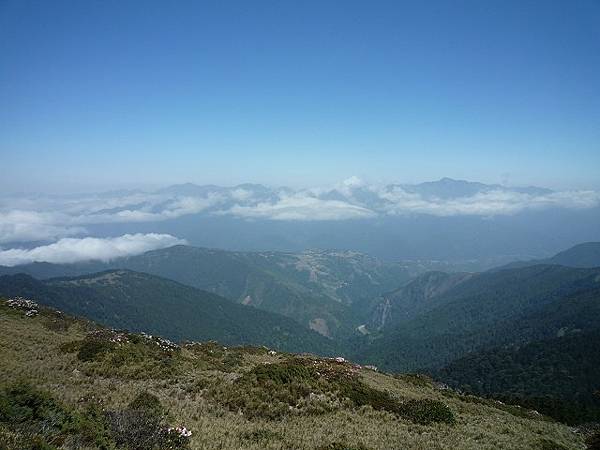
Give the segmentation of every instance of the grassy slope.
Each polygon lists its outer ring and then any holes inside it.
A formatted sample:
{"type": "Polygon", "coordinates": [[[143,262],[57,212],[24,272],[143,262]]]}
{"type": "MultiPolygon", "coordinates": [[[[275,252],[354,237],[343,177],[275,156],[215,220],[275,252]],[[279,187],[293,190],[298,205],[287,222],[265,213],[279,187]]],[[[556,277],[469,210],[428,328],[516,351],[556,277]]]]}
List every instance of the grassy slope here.
{"type": "Polygon", "coordinates": [[[456,417],[456,424],[435,423],[431,425],[420,425],[384,411],[376,411],[369,407],[354,408],[345,405],[322,414],[290,415],[278,420],[250,419],[223,406],[219,399],[210,395],[206,386],[221,387],[235,386],[237,378],[264,363],[278,364],[289,357],[283,354],[270,355],[265,352],[248,349],[223,349],[218,346],[213,347],[216,353],[194,351],[190,348],[183,348],[178,356],[177,374],[149,371],[142,360],[132,364],[126,362],[113,371],[103,370],[103,363],[83,362],[73,353],[64,352],[65,345],[85,339],[87,326],[85,322],[63,323],[46,313],[34,318],[25,317],[23,313],[0,305],[0,378],[2,385],[22,378],[49,392],[71,407],[78,408],[82,398],[92,395],[102,400],[104,408],[122,408],[142,390],[153,392],[168,408],[172,423],[185,425],[194,432],[189,446],[193,449],[318,449],[332,442],[343,442],[347,448],[386,449],[397,448],[420,449],[542,449],[543,439],[563,446],[553,448],[584,449],[582,438],[567,427],[521,411],[516,415],[505,408],[477,399],[450,395],[419,378],[407,377],[399,378],[362,369],[357,374],[362,383],[375,389],[388,391],[392,399],[430,399],[445,402],[456,417]]]}

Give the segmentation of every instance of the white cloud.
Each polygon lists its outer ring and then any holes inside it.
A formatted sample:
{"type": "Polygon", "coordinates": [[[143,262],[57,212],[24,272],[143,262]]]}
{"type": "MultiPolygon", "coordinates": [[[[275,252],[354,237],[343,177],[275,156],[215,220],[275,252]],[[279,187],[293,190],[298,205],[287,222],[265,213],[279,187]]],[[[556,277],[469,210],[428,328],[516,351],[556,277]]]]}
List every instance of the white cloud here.
{"type": "Polygon", "coordinates": [[[392,189],[380,192],[380,197],[386,201],[385,212],[392,215],[419,214],[428,214],[438,216],[446,216],[469,215],[483,216],[512,215],[527,210],[539,210],[554,207],[577,209],[591,208],[600,205],[600,195],[593,191],[574,191],[556,192],[540,195],[527,194],[508,190],[496,190],[478,193],[472,196],[449,199],[425,199],[420,195],[406,192],[397,186],[392,189]]]}
{"type": "Polygon", "coordinates": [[[155,222],[173,219],[186,215],[199,213],[219,204],[223,199],[220,194],[210,194],[204,197],[171,196],[137,193],[131,195],[111,197],[97,195],[58,197],[17,198],[13,200],[6,198],[0,200],[0,243],[38,241],[50,241],[65,237],[85,234],[87,225],[112,223],[155,222]]]}
{"type": "Polygon", "coordinates": [[[78,225],[70,224],[71,220],[69,216],[61,213],[45,212],[41,212],[29,210],[13,210],[4,212],[0,211],[0,243],[25,241],[33,241],[55,239],[60,237],[76,235],[82,233],[86,230],[78,225]]]}
{"type": "Polygon", "coordinates": [[[155,210],[156,205],[149,205],[136,209],[123,209],[116,212],[87,214],[75,217],[73,220],[78,223],[87,224],[110,223],[139,222],[154,222],[177,218],[186,215],[199,213],[218,203],[222,198],[217,195],[210,195],[206,197],[178,197],[164,201],[160,210],[155,210]]]}
{"type": "Polygon", "coordinates": [[[286,221],[295,220],[312,221],[341,220],[372,217],[376,215],[373,211],[359,206],[336,200],[324,200],[301,193],[290,196],[281,196],[277,202],[270,203],[266,202],[260,203],[254,206],[245,206],[235,205],[230,210],[223,212],[240,217],[251,218],[265,218],[273,220],[282,220],[286,221]]]}
{"type": "Polygon", "coordinates": [[[51,241],[66,237],[84,236],[87,232],[86,228],[96,224],[133,223],[147,223],[177,219],[182,216],[201,213],[227,215],[243,218],[288,221],[298,220],[309,221],[343,220],[391,215],[427,214],[437,216],[475,215],[482,216],[511,215],[527,210],[540,210],[548,208],[564,208],[577,209],[597,207],[600,203],[600,195],[593,191],[574,191],[556,192],[511,190],[500,186],[488,186],[473,195],[448,197],[443,191],[437,197],[429,192],[421,194],[413,189],[406,189],[401,185],[380,186],[368,184],[354,176],[329,188],[316,188],[296,191],[288,190],[256,191],[241,187],[212,189],[208,187],[182,192],[159,191],[152,193],[138,191],[62,196],[28,196],[0,198],[0,244],[12,242],[51,241]]]}
{"type": "Polygon", "coordinates": [[[64,238],[52,244],[36,247],[32,249],[14,249],[0,250],[0,265],[12,266],[36,262],[63,263],[70,263],[93,260],[108,261],[116,258],[141,254],[148,251],[185,243],[185,241],[168,234],[126,234],[118,237],[102,238],[87,237],[83,238],[64,238]]]}

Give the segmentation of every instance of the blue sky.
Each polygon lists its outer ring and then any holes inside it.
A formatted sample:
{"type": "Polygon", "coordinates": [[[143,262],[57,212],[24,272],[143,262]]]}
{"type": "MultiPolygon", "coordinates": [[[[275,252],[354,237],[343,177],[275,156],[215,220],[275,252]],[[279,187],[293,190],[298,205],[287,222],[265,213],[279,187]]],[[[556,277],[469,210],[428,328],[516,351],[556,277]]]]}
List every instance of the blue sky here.
{"type": "Polygon", "coordinates": [[[77,190],[186,182],[228,184],[247,182],[298,186],[330,183],[355,175],[371,181],[422,181],[445,176],[511,184],[536,184],[559,188],[600,188],[600,1],[490,1],[372,2],[326,1],[154,2],[0,1],[0,144],[1,188],[5,190],[77,190]]]}

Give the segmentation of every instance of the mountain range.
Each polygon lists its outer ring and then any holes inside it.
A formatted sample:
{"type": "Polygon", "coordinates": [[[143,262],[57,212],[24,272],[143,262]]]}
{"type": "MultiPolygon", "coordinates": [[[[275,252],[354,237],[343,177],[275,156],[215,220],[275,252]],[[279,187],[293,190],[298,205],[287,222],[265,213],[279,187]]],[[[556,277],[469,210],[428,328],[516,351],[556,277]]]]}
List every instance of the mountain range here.
{"type": "Polygon", "coordinates": [[[8,268],[0,268],[0,274],[26,273],[40,279],[88,274],[114,269],[125,269],[152,274],[220,295],[233,301],[290,317],[299,323],[329,337],[348,337],[363,322],[366,314],[365,305],[370,299],[407,281],[414,270],[398,263],[388,263],[360,253],[345,251],[306,251],[299,253],[265,252],[235,252],[186,246],[176,246],[149,252],[136,256],[121,258],[105,263],[95,261],[70,264],[36,263],[8,268]]]}

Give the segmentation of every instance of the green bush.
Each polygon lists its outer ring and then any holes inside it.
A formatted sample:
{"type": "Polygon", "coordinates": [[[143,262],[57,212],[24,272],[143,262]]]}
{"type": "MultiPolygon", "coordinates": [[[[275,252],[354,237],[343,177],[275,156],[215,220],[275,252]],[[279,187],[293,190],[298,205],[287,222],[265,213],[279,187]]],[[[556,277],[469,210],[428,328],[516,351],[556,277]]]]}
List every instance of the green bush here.
{"type": "Polygon", "coordinates": [[[383,410],[394,413],[397,413],[400,406],[399,402],[393,398],[386,392],[372,388],[357,379],[355,379],[340,384],[340,394],[348,398],[357,406],[364,406],[368,405],[377,410],[383,410]]]}
{"type": "Polygon", "coordinates": [[[101,417],[87,413],[83,414],[68,408],[57,401],[47,393],[38,390],[26,383],[18,383],[4,389],[0,394],[0,422],[17,435],[16,439],[11,445],[5,444],[6,448],[23,450],[42,449],[53,449],[61,445],[67,440],[79,442],[83,446],[105,449],[110,447],[104,431],[104,425],[101,417]]]}
{"type": "Polygon", "coordinates": [[[187,438],[180,436],[176,433],[170,432],[166,419],[166,413],[159,399],[154,395],[144,391],[137,395],[125,410],[106,412],[106,419],[110,432],[111,437],[119,448],[130,450],[162,450],[167,449],[174,450],[187,449],[189,443],[187,438]]]}
{"type": "Polygon", "coordinates": [[[419,387],[429,387],[433,386],[433,382],[432,378],[426,375],[415,373],[403,373],[394,375],[395,378],[419,387]]]}
{"type": "Polygon", "coordinates": [[[146,391],[142,391],[132,400],[128,406],[129,409],[136,410],[142,410],[159,417],[164,415],[165,413],[164,409],[159,399],[154,395],[146,391]]]}
{"type": "Polygon", "coordinates": [[[106,353],[114,349],[115,345],[109,341],[101,339],[95,338],[86,338],[81,344],[77,355],[78,359],[85,362],[93,361],[98,359],[106,353]]]}
{"type": "Polygon", "coordinates": [[[319,380],[315,369],[294,361],[290,361],[282,364],[268,364],[255,367],[249,375],[254,377],[257,383],[262,384],[289,385],[293,383],[303,383],[312,384],[319,380]]]}
{"type": "Polygon", "coordinates": [[[60,312],[46,309],[42,309],[40,312],[43,318],[43,326],[52,331],[59,332],[64,332],[68,331],[71,326],[75,323],[75,319],[60,312]]]}
{"type": "Polygon", "coordinates": [[[279,440],[283,440],[283,436],[279,433],[266,429],[259,429],[249,432],[245,432],[240,435],[243,440],[249,441],[255,443],[262,443],[270,441],[279,440]]]}
{"type": "Polygon", "coordinates": [[[231,384],[218,386],[209,392],[211,396],[232,411],[240,411],[250,418],[278,419],[291,414],[320,414],[335,410],[343,405],[359,407],[369,406],[376,410],[389,412],[416,423],[427,424],[437,422],[454,423],[454,417],[451,410],[442,402],[431,400],[414,400],[402,401],[393,397],[387,392],[373,388],[361,381],[357,373],[352,371],[346,366],[328,361],[296,358],[291,358],[281,363],[258,365],[231,384]]]}
{"type": "Polygon", "coordinates": [[[453,414],[449,407],[440,401],[429,399],[421,399],[419,400],[410,400],[402,403],[399,411],[399,415],[416,423],[427,425],[433,423],[443,423],[452,424],[456,422],[453,414]]]}
{"type": "Polygon", "coordinates": [[[160,346],[154,341],[146,339],[138,335],[113,334],[111,330],[95,330],[93,334],[89,335],[83,340],[70,342],[62,344],[60,348],[65,353],[77,352],[78,359],[86,363],[84,370],[86,374],[132,379],[160,379],[169,378],[177,375],[180,369],[180,349],[168,350],[160,346]],[[115,336],[122,338],[121,342],[114,342],[115,336]]]}

